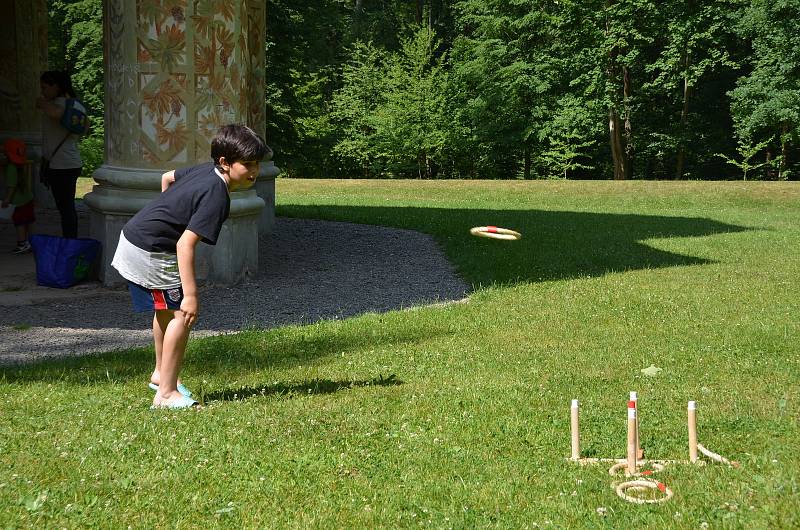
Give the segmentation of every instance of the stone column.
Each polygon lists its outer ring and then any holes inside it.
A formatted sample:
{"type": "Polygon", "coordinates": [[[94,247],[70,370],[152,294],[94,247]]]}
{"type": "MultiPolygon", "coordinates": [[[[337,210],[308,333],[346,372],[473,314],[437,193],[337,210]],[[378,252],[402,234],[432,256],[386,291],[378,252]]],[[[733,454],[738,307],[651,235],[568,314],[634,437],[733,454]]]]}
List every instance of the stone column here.
{"type": "MultiPolygon", "coordinates": [[[[4,29],[0,34],[0,109],[0,145],[8,138],[18,138],[26,142],[27,154],[34,174],[36,202],[41,206],[54,206],[51,193],[38,182],[38,162],[41,156],[41,114],[35,106],[36,98],[40,94],[39,77],[47,68],[47,9],[46,0],[0,0],[0,10],[5,20],[4,29]]],[[[0,188],[5,189],[1,182],[0,188]]]]}
{"type": "MultiPolygon", "coordinates": [[[[121,229],[125,222],[160,191],[160,176],[166,171],[210,160],[210,141],[219,126],[229,123],[245,123],[263,135],[265,126],[264,82],[265,74],[264,53],[265,3],[257,0],[223,0],[216,2],[181,2],[167,8],[160,0],[104,0],[105,134],[105,161],[93,176],[97,184],[84,199],[91,210],[90,234],[104,244],[100,276],[106,286],[121,283],[122,279],[110,265],[121,229]]],[[[274,212],[264,212],[265,201],[257,193],[274,193],[274,165],[267,160],[255,189],[232,193],[231,214],[224,226],[216,247],[202,245],[198,252],[198,276],[219,284],[232,284],[257,271],[259,230],[274,212]]]]}

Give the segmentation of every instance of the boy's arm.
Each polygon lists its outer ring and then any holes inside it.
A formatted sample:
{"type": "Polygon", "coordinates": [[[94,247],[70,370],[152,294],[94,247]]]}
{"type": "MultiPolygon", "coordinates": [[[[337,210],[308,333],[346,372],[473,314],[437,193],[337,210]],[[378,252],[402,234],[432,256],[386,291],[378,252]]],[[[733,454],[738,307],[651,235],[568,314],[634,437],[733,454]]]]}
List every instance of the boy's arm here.
{"type": "Polygon", "coordinates": [[[184,316],[184,324],[188,329],[196,322],[199,310],[199,306],[197,294],[197,286],[195,274],[195,250],[197,245],[201,240],[201,236],[186,228],[176,244],[178,266],[183,292],[183,298],[180,309],[184,316]]]}
{"type": "Polygon", "coordinates": [[[161,182],[161,190],[162,192],[166,191],[171,184],[175,182],[175,170],[170,170],[172,171],[167,172],[162,175],[161,182]]]}

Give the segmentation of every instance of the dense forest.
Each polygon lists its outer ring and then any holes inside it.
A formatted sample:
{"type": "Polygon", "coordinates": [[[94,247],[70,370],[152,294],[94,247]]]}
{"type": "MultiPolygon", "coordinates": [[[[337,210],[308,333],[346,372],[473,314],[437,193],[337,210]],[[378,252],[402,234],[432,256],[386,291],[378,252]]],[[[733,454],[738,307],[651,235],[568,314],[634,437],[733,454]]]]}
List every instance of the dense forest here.
{"type": "MultiPolygon", "coordinates": [[[[406,0],[267,0],[267,135],[284,175],[300,177],[411,178],[800,179],[800,0],[406,0]]],[[[50,67],[71,70],[78,90],[100,119],[102,115],[102,0],[50,0],[51,30],[50,67]]],[[[164,10],[186,5],[187,0],[163,0],[164,10]]]]}

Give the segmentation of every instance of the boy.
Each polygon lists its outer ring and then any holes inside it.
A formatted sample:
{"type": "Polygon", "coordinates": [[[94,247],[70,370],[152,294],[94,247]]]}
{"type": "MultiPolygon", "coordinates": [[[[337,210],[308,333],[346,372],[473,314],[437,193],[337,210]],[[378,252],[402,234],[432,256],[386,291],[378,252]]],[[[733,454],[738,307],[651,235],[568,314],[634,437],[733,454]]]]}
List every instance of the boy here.
{"type": "Polygon", "coordinates": [[[161,182],[162,194],[148,204],[124,225],[112,264],[128,282],[135,312],[154,311],[153,330],[155,349],[155,366],[149,386],[156,391],[152,408],[190,408],[198,403],[191,398],[191,392],[179,382],[179,374],[190,330],[198,317],[199,308],[194,263],[196,245],[201,241],[214,245],[230,209],[229,192],[249,188],[258,177],[260,161],[272,152],[260,136],[248,127],[241,125],[226,125],[219,130],[211,144],[212,162],[164,173],[161,182]]]}
{"type": "Polygon", "coordinates": [[[11,219],[16,228],[17,246],[12,250],[16,254],[23,254],[31,251],[29,240],[31,226],[35,220],[33,187],[29,168],[26,164],[26,147],[23,141],[16,139],[7,139],[4,144],[5,152],[9,162],[5,171],[6,195],[0,206],[5,209],[10,203],[14,208],[11,219]]]}

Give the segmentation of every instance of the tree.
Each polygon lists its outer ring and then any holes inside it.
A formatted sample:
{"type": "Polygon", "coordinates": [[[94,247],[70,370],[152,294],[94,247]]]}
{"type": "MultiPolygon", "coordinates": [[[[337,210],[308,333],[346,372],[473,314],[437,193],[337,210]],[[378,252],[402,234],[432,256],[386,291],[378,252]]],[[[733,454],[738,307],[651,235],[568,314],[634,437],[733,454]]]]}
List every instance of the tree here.
{"type": "Polygon", "coordinates": [[[447,82],[443,67],[444,57],[435,58],[433,54],[437,44],[432,31],[421,25],[413,35],[403,41],[401,50],[394,53],[383,52],[371,44],[358,43],[354,46],[351,59],[343,70],[343,87],[335,92],[331,105],[331,118],[340,131],[340,137],[333,149],[345,165],[356,166],[364,177],[384,173],[395,176],[413,176],[431,178],[437,173],[439,156],[445,140],[444,105],[443,87],[447,82]]]}
{"type": "Polygon", "coordinates": [[[741,170],[743,180],[748,180],[748,173],[753,170],[765,166],[768,162],[754,163],[751,162],[755,155],[764,149],[771,140],[768,139],[758,144],[752,145],[740,140],[737,149],[740,159],[741,160],[737,160],[724,154],[718,153],[717,156],[723,159],[727,163],[741,170]]]}
{"type": "Polygon", "coordinates": [[[102,4],[100,0],[51,0],[49,8],[49,58],[50,68],[67,71],[72,77],[74,87],[89,109],[93,124],[93,135],[103,134],[104,96],[102,4]]]}
{"type": "Polygon", "coordinates": [[[377,108],[385,103],[387,87],[386,78],[386,60],[385,53],[370,43],[356,43],[352,48],[350,60],[342,67],[342,87],[334,92],[330,105],[330,119],[337,132],[338,139],[332,150],[343,173],[354,171],[364,177],[369,177],[381,173],[386,164],[385,156],[377,148],[375,139],[376,131],[373,117],[377,108]]]}
{"type": "MultiPolygon", "coordinates": [[[[779,179],[789,178],[791,165],[790,154],[792,149],[797,147],[800,134],[800,34],[797,30],[797,22],[800,18],[800,0],[753,0],[744,15],[739,26],[742,35],[750,40],[752,47],[752,72],[738,80],[736,88],[730,92],[732,102],[731,109],[740,143],[757,143],[759,139],[776,139],[781,153],[777,158],[779,179]]],[[[767,150],[767,161],[772,162],[772,150],[767,150]]]]}
{"type": "Polygon", "coordinates": [[[553,112],[561,82],[557,56],[553,49],[557,44],[558,8],[535,0],[522,0],[511,3],[501,0],[465,0],[456,4],[459,24],[463,35],[455,40],[453,54],[454,90],[461,95],[462,104],[456,118],[472,129],[477,141],[473,155],[487,157],[483,167],[493,163],[501,166],[495,169],[485,168],[492,174],[515,177],[520,167],[523,178],[532,178],[533,161],[541,139],[539,133],[553,112]]]}
{"type": "Polygon", "coordinates": [[[646,66],[646,72],[656,74],[655,79],[642,87],[646,90],[651,89],[666,96],[661,100],[667,102],[678,98],[680,109],[676,127],[672,127],[676,154],[674,178],[678,179],[684,177],[686,150],[690,137],[697,137],[689,130],[692,117],[691,106],[696,85],[705,77],[722,67],[734,68],[738,65],[731,58],[728,48],[731,38],[731,17],[740,12],[741,0],[709,0],[705,1],[691,0],[672,1],[658,3],[659,19],[666,22],[665,41],[657,57],[646,66]],[[680,98],[668,97],[676,89],[680,91],[680,98]]]}
{"type": "Polygon", "coordinates": [[[444,88],[448,82],[443,66],[445,57],[433,57],[438,44],[434,38],[433,31],[426,26],[420,26],[412,36],[404,40],[400,51],[390,56],[386,76],[386,94],[384,103],[376,108],[371,120],[376,132],[377,148],[388,156],[390,170],[404,175],[415,174],[420,177],[429,178],[434,177],[438,170],[439,157],[446,137],[444,114],[444,88]]]}

